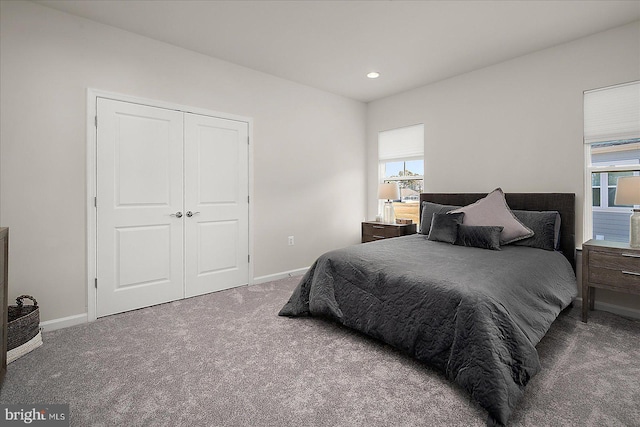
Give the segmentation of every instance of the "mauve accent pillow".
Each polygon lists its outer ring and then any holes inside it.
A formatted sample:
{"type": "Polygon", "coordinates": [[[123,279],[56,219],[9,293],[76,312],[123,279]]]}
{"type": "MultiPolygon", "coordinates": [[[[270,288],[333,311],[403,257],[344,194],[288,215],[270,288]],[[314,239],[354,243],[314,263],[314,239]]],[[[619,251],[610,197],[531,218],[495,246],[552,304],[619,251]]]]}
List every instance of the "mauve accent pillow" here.
{"type": "Polygon", "coordinates": [[[555,211],[535,211],[513,210],[514,215],[527,227],[534,231],[534,236],[514,242],[514,245],[526,246],[548,250],[556,250],[558,245],[561,220],[559,212],[555,211]]]}
{"type": "Polygon", "coordinates": [[[431,227],[432,218],[434,213],[443,214],[461,207],[459,206],[455,206],[438,204],[430,202],[422,202],[422,210],[420,226],[420,232],[423,234],[428,235],[431,227]]]}
{"type": "Polygon", "coordinates": [[[513,214],[507,204],[502,189],[498,188],[485,197],[467,206],[451,211],[454,213],[465,212],[463,224],[470,226],[502,226],[503,228],[500,238],[500,244],[504,245],[533,236],[534,232],[522,224],[513,214]]]}
{"type": "Polygon", "coordinates": [[[457,239],[455,242],[456,245],[481,248],[483,249],[500,250],[500,235],[503,230],[503,226],[466,226],[462,224],[458,228],[458,234],[457,239]]]}
{"type": "Polygon", "coordinates": [[[464,213],[446,213],[442,214],[434,213],[432,217],[431,226],[428,236],[428,240],[444,242],[452,244],[456,241],[458,233],[458,227],[463,221],[464,213]]]}

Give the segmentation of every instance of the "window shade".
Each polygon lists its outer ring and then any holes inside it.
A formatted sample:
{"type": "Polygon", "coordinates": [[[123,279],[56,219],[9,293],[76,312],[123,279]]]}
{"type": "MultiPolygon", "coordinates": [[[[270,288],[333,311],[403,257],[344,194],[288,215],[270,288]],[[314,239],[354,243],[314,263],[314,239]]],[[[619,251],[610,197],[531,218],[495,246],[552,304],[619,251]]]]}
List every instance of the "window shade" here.
{"type": "Polygon", "coordinates": [[[379,143],[379,160],[383,161],[398,159],[403,159],[415,157],[422,157],[424,154],[424,125],[420,124],[386,131],[379,132],[378,145],[379,143]]]}
{"type": "Polygon", "coordinates": [[[584,142],[588,144],[602,142],[640,138],[640,81],[584,92],[584,142]]]}

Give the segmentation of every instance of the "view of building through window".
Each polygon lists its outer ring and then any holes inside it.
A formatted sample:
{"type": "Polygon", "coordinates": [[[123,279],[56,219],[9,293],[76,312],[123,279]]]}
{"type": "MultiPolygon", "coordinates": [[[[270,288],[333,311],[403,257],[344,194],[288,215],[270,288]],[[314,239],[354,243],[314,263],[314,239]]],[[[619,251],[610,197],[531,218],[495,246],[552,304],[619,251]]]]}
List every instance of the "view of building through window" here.
{"type": "Polygon", "coordinates": [[[629,242],[629,219],[633,206],[617,205],[615,199],[618,178],[626,176],[640,175],[640,139],[625,140],[591,144],[590,150],[591,170],[593,238],[603,240],[629,242]]]}
{"type": "Polygon", "coordinates": [[[419,224],[419,195],[424,189],[424,162],[422,158],[412,160],[383,162],[381,165],[381,170],[383,177],[383,182],[397,182],[400,189],[400,200],[394,202],[394,207],[396,218],[407,218],[412,219],[414,223],[419,224]]]}

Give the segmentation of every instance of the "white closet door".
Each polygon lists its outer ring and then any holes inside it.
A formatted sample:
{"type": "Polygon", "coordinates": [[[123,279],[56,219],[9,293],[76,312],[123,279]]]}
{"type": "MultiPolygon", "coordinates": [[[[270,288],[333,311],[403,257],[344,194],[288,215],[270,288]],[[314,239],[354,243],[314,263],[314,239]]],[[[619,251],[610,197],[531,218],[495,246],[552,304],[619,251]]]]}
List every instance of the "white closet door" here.
{"type": "Polygon", "coordinates": [[[248,123],[192,114],[185,114],[185,251],[186,297],[234,287],[248,283],[248,123]]]}
{"type": "Polygon", "coordinates": [[[99,98],[97,104],[98,121],[97,134],[97,311],[98,317],[183,298],[183,219],[174,214],[183,211],[183,113],[164,109],[99,98]]]}

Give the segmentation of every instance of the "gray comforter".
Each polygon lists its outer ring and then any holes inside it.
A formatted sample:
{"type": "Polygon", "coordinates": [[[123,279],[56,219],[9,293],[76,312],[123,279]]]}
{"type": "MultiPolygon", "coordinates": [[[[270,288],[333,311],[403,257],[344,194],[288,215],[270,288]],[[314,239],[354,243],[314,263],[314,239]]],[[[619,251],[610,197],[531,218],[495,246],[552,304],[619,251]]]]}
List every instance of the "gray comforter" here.
{"type": "Polygon", "coordinates": [[[330,318],[396,347],[416,358],[440,369],[452,380],[464,387],[489,414],[488,424],[505,424],[528,382],[541,368],[535,347],[557,316],[576,296],[576,278],[570,265],[561,253],[520,246],[506,246],[499,251],[457,246],[439,242],[428,241],[424,235],[413,235],[349,247],[324,254],[313,264],[279,314],[285,316],[321,316],[330,318]]]}

